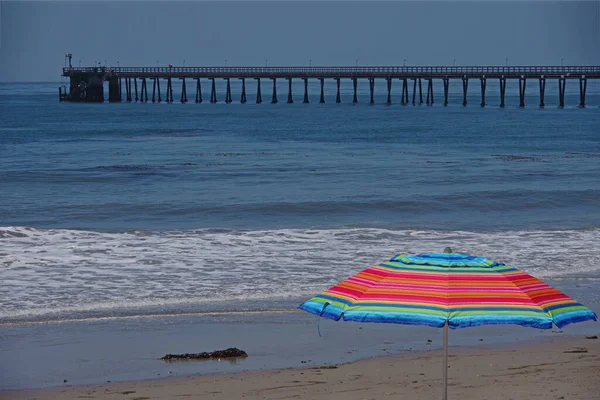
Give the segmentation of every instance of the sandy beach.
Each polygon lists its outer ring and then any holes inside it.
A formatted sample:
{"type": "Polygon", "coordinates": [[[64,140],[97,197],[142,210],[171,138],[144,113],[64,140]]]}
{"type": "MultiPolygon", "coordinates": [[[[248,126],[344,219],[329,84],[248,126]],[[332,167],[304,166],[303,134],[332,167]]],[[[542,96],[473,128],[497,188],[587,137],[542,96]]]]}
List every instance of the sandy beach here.
{"type": "MultiPolygon", "coordinates": [[[[372,358],[346,364],[240,373],[204,375],[82,386],[66,386],[48,389],[0,392],[0,399],[30,400],[41,399],[175,399],[188,398],[231,399],[335,399],[353,400],[391,398],[406,399],[433,399],[441,397],[441,350],[426,352],[417,352],[394,356],[372,358]]],[[[528,341],[512,345],[490,346],[482,344],[473,347],[451,348],[449,366],[449,399],[597,399],[600,391],[600,339],[566,336],[544,339],[536,343],[528,341]]]]}

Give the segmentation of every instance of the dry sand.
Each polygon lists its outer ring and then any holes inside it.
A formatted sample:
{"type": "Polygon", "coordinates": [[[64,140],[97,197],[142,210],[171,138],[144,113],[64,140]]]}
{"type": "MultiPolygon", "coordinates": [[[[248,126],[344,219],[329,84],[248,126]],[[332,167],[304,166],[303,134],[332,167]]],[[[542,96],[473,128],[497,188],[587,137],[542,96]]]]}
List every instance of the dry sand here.
{"type": "MultiPolygon", "coordinates": [[[[343,365],[228,374],[208,375],[71,387],[67,386],[49,389],[0,392],[0,399],[120,399],[124,400],[163,399],[332,399],[352,400],[373,399],[440,399],[442,389],[441,350],[369,359],[343,365]]],[[[600,400],[600,339],[589,339],[578,337],[559,337],[536,343],[518,343],[513,346],[489,347],[480,344],[473,348],[450,348],[448,399],[506,400],[515,399],[549,399],[600,400]]]]}

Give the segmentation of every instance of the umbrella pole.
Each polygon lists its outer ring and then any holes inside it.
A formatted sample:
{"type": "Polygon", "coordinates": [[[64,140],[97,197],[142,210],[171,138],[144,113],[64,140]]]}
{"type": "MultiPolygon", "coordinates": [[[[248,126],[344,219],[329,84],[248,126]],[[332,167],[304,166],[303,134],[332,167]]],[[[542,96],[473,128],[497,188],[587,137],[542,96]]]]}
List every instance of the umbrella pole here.
{"type": "Polygon", "coordinates": [[[444,327],[444,336],[443,341],[444,345],[443,350],[444,354],[443,367],[443,400],[447,400],[447,380],[448,358],[448,321],[446,321],[444,327]]]}

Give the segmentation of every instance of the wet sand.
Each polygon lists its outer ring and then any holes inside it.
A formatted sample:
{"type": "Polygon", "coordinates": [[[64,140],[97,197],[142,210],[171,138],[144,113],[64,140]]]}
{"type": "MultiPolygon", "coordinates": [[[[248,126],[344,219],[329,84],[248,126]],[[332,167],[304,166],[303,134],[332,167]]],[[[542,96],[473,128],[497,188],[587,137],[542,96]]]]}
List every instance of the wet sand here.
{"type": "MultiPolygon", "coordinates": [[[[442,352],[438,350],[367,359],[345,364],[237,373],[228,373],[80,386],[67,386],[45,389],[0,392],[0,399],[30,400],[39,399],[179,399],[185,398],[214,399],[334,399],[352,400],[396,398],[401,399],[441,399],[442,383],[442,352]]],[[[480,344],[470,347],[450,347],[448,399],[506,400],[515,399],[597,399],[600,392],[600,339],[590,339],[580,336],[565,336],[494,346],[480,344]]]]}

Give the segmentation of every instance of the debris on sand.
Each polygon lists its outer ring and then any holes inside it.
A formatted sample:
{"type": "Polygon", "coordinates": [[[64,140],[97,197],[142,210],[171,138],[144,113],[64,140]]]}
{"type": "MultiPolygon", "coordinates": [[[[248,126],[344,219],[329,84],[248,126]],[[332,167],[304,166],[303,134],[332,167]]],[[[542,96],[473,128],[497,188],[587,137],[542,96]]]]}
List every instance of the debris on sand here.
{"type": "Polygon", "coordinates": [[[209,359],[232,358],[248,357],[246,352],[242,350],[235,348],[229,348],[224,350],[218,350],[211,352],[194,353],[176,354],[167,354],[160,359],[165,361],[186,360],[209,359]]]}

